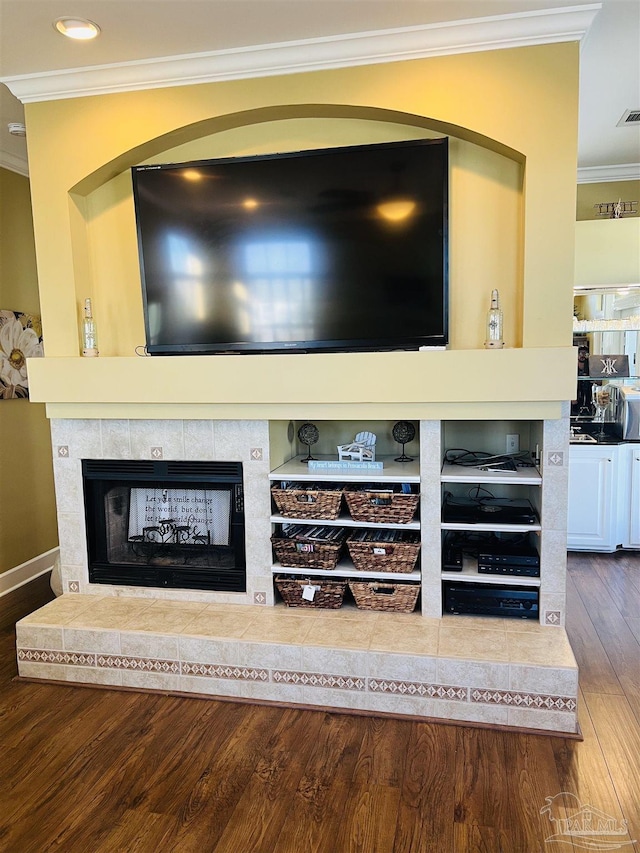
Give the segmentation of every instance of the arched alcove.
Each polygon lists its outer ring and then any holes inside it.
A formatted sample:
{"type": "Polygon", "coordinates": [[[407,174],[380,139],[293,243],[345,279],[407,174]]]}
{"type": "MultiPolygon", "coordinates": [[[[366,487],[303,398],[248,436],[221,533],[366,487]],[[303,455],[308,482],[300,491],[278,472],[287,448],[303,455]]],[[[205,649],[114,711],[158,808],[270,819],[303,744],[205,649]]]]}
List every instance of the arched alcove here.
{"type": "Polygon", "coordinates": [[[69,195],[77,306],[89,295],[93,296],[101,325],[101,354],[111,356],[130,356],[145,343],[130,168],[141,163],[177,162],[308,149],[447,135],[450,139],[450,289],[451,349],[472,349],[482,346],[484,327],[482,320],[491,288],[499,285],[507,319],[505,332],[511,346],[521,346],[522,308],[522,229],[524,155],[475,131],[427,117],[374,107],[307,104],[263,108],[203,119],[160,135],[119,154],[76,183],[69,195]]]}

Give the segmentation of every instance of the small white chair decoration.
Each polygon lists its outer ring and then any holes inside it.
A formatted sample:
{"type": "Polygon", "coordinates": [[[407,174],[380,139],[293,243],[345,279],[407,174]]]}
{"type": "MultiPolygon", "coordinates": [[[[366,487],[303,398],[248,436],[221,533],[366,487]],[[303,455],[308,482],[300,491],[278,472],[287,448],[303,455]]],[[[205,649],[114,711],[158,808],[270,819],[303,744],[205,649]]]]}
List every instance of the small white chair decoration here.
{"type": "Polygon", "coordinates": [[[354,441],[348,444],[341,445],[337,446],[338,455],[339,461],[356,461],[360,462],[371,461],[375,461],[375,455],[376,435],[370,432],[360,432],[355,437],[354,441]]]}

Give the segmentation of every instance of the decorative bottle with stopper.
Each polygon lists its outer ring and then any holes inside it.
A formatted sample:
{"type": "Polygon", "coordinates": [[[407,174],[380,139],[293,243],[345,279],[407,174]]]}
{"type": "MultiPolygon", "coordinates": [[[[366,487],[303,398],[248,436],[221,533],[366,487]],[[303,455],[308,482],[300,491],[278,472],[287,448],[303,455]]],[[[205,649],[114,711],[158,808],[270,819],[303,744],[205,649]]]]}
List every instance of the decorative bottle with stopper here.
{"type": "Polygon", "coordinates": [[[499,295],[497,289],[493,289],[491,296],[491,305],[487,313],[486,326],[486,338],[484,344],[485,348],[504,348],[503,333],[503,313],[499,306],[499,295]]]}
{"type": "Polygon", "coordinates": [[[97,340],[97,330],[95,321],[92,314],[91,298],[85,299],[83,325],[83,346],[82,355],[86,357],[95,357],[99,355],[97,340]]]}

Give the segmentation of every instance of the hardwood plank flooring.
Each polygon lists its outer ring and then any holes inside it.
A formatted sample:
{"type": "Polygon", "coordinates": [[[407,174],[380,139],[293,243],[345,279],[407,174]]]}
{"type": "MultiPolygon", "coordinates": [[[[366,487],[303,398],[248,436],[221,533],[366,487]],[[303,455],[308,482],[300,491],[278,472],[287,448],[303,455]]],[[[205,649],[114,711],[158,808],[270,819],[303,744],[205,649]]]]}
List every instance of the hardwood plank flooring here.
{"type": "MultiPolygon", "coordinates": [[[[619,837],[620,850],[640,852],[640,726],[637,709],[639,691],[640,554],[569,555],[567,628],[581,671],[580,719],[584,740],[409,721],[163,695],[16,681],[15,636],[11,628],[0,631],[0,853],[257,853],[571,853],[585,848],[569,836],[551,838],[577,804],[587,805],[628,824],[628,833],[619,837]]],[[[25,590],[20,607],[29,599],[25,590]]]]}

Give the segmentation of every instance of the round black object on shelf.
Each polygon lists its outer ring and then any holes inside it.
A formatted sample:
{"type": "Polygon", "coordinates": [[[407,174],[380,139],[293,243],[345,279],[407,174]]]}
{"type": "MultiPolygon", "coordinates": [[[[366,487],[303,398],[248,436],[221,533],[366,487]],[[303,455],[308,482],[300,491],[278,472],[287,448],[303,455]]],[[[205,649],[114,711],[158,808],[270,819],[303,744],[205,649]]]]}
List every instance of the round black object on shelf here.
{"type": "Polygon", "coordinates": [[[308,456],[301,460],[303,462],[308,462],[314,459],[311,455],[310,447],[318,441],[319,437],[319,432],[317,427],[311,423],[305,423],[300,426],[297,435],[301,443],[307,445],[308,449],[308,456]]]}
{"type": "Polygon", "coordinates": [[[392,433],[394,440],[402,445],[402,456],[396,457],[395,461],[405,462],[406,461],[413,461],[413,458],[406,455],[404,451],[405,444],[410,442],[415,438],[416,432],[414,425],[410,422],[406,421],[399,421],[393,426],[392,433]]]}

